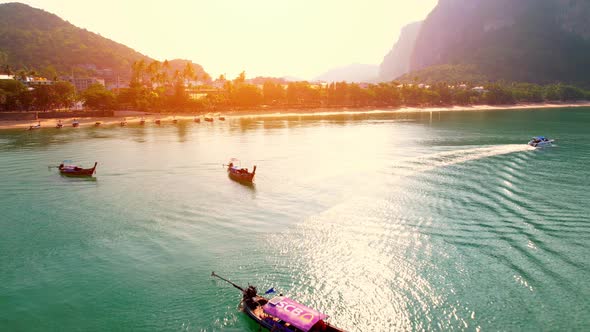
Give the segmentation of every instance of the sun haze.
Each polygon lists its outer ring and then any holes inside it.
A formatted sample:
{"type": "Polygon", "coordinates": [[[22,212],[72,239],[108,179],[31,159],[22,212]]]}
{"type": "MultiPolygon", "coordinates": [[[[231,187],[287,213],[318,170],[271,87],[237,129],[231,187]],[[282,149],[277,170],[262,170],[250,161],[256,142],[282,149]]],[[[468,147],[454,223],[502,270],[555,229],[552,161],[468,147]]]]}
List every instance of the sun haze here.
{"type": "Polygon", "coordinates": [[[395,0],[342,1],[338,0],[255,0],[251,1],[235,0],[196,1],[182,0],[160,1],[135,1],[23,0],[28,4],[55,14],[75,25],[116,41],[158,60],[178,58],[188,59],[200,64],[213,76],[226,73],[230,78],[245,69],[248,76],[292,76],[308,80],[331,68],[354,63],[379,64],[396,40],[402,27],[408,23],[423,19],[436,4],[437,0],[419,0],[415,1],[395,0]]]}

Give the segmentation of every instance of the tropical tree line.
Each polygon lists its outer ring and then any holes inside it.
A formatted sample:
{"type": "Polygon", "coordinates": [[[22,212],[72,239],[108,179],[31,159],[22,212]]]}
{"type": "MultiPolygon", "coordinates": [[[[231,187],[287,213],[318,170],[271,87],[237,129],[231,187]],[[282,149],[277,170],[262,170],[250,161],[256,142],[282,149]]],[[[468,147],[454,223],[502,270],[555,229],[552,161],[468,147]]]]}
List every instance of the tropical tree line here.
{"type": "Polygon", "coordinates": [[[194,111],[218,109],[258,107],[263,105],[277,107],[316,107],[347,106],[351,107],[388,106],[438,106],[487,104],[496,105],[520,103],[548,102],[590,100],[590,92],[575,86],[563,84],[541,85],[526,83],[488,83],[475,90],[472,86],[437,83],[432,85],[412,84],[403,84],[395,81],[376,84],[362,84],[342,82],[318,84],[305,81],[295,82],[286,82],[280,79],[247,80],[244,72],[231,81],[221,74],[214,82],[208,77],[196,78],[188,63],[184,71],[177,71],[171,76],[167,74],[166,63],[154,62],[146,65],[140,62],[133,65],[133,78],[129,89],[121,90],[118,96],[113,96],[113,103],[123,107],[139,109],[160,110],[170,109],[194,111]],[[189,83],[198,79],[202,82],[197,86],[193,86],[189,83]]]}
{"type": "Polygon", "coordinates": [[[75,88],[71,83],[63,81],[56,82],[50,85],[37,85],[33,87],[29,87],[17,80],[0,80],[0,110],[7,111],[42,111],[66,108],[70,107],[78,98],[75,92],[75,88]]]}
{"type": "Polygon", "coordinates": [[[71,83],[59,81],[51,85],[26,86],[17,80],[0,80],[0,110],[45,110],[70,107],[74,101],[83,101],[86,107],[92,109],[128,109],[150,111],[203,111],[257,107],[265,105],[273,107],[378,107],[476,105],[480,104],[501,105],[524,103],[590,100],[590,91],[575,86],[564,84],[541,85],[526,83],[487,83],[474,90],[472,86],[437,83],[431,85],[415,84],[403,84],[395,81],[375,84],[363,84],[340,82],[319,84],[304,81],[291,82],[270,78],[247,80],[245,71],[232,80],[221,75],[214,81],[206,74],[197,75],[190,61],[182,70],[172,70],[168,61],[161,62],[155,61],[148,63],[142,60],[134,63],[131,68],[131,80],[127,88],[108,90],[100,84],[96,84],[77,94],[71,83]]]}

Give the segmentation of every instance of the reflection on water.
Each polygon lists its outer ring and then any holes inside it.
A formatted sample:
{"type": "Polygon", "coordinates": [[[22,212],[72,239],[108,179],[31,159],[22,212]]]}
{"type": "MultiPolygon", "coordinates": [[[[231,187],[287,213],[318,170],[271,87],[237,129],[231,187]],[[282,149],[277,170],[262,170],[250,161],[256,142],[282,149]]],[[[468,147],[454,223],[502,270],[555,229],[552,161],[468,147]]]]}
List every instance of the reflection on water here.
{"type": "Polygon", "coordinates": [[[130,125],[32,131],[0,131],[0,253],[0,285],[0,320],[11,330],[34,330],[41,326],[49,330],[259,330],[256,325],[236,309],[241,297],[235,289],[209,279],[212,270],[243,285],[254,284],[262,291],[270,287],[329,314],[335,324],[350,331],[433,330],[479,330],[559,329],[584,330],[588,325],[589,267],[587,263],[590,235],[586,169],[590,156],[587,111],[553,111],[396,114],[382,112],[333,114],[273,115],[228,118],[226,122],[130,125]],[[96,178],[65,178],[47,165],[56,165],[65,158],[84,165],[99,161],[96,178]],[[240,158],[244,166],[258,165],[255,185],[244,185],[229,179],[224,164],[232,157],[240,158]],[[526,144],[530,136],[540,134],[561,138],[558,149],[531,150],[526,144]],[[63,315],[75,308],[76,315],[63,315]]]}

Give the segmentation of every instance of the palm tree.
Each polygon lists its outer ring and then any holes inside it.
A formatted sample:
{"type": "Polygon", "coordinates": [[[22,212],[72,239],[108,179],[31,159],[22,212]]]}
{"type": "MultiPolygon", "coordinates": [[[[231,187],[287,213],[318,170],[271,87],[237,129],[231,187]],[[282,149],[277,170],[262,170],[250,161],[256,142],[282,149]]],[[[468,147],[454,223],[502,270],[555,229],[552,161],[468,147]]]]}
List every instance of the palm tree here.
{"type": "Polygon", "coordinates": [[[191,63],[189,62],[188,61],[182,73],[184,78],[185,82],[187,81],[196,79],[196,75],[193,67],[191,63]]]}
{"type": "Polygon", "coordinates": [[[136,81],[138,83],[142,83],[143,85],[145,71],[146,69],[145,62],[142,58],[141,60],[137,61],[134,62],[132,66],[132,72],[133,72],[132,76],[132,81],[136,81]]]}
{"type": "Polygon", "coordinates": [[[162,72],[160,78],[162,82],[162,84],[169,85],[170,83],[170,79],[169,75],[170,69],[170,65],[168,61],[169,60],[165,60],[162,65],[162,72]]]}
{"type": "Polygon", "coordinates": [[[157,83],[161,64],[159,61],[155,60],[148,65],[146,70],[150,77],[151,88],[153,89],[154,83],[157,83]]]}

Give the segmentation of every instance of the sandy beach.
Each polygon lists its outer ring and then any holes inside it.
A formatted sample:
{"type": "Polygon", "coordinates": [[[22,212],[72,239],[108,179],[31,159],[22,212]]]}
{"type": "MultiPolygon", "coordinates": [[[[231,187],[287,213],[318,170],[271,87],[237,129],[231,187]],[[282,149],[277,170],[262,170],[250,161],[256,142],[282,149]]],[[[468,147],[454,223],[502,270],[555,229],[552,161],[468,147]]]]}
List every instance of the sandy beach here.
{"type": "MultiPolygon", "coordinates": [[[[501,110],[519,110],[567,108],[590,107],[590,101],[573,103],[541,103],[506,105],[486,105],[464,106],[436,107],[389,107],[378,108],[374,107],[356,108],[352,107],[324,108],[278,108],[274,107],[238,110],[227,110],[222,113],[218,112],[206,113],[210,115],[214,113],[216,117],[221,114],[228,118],[276,116],[315,116],[343,114],[382,113],[409,113],[432,112],[475,112],[501,110]]],[[[181,121],[192,121],[195,117],[199,117],[203,120],[204,115],[181,113],[151,113],[131,111],[116,111],[113,117],[64,118],[58,119],[42,119],[38,121],[24,120],[18,120],[0,121],[0,129],[27,129],[31,126],[40,123],[42,129],[55,128],[59,120],[66,127],[71,126],[75,118],[79,121],[81,127],[94,126],[98,122],[102,125],[116,125],[126,120],[127,124],[138,124],[142,118],[148,123],[154,123],[156,119],[160,119],[162,123],[171,122],[175,119],[181,121]]]]}
{"type": "Polygon", "coordinates": [[[0,121],[0,129],[29,129],[30,126],[40,124],[42,129],[50,128],[55,129],[60,120],[64,127],[71,127],[74,120],[79,121],[79,127],[95,126],[99,122],[99,126],[117,125],[124,121],[128,124],[138,124],[143,119],[148,123],[154,123],[157,118],[163,122],[161,123],[172,122],[173,119],[180,120],[193,120],[195,116],[194,115],[180,114],[158,114],[127,111],[117,111],[113,117],[62,118],[58,119],[42,119],[35,121],[26,120],[6,121],[0,121]]]}

